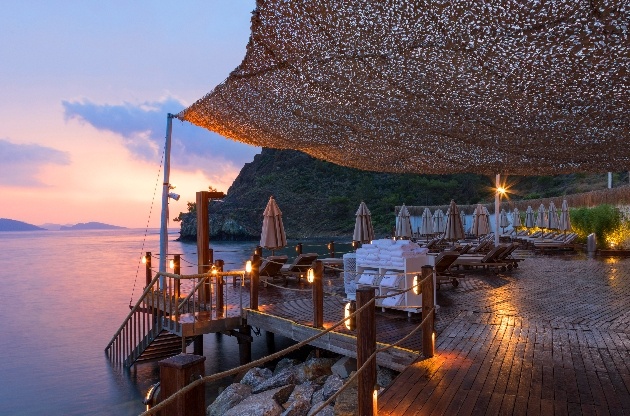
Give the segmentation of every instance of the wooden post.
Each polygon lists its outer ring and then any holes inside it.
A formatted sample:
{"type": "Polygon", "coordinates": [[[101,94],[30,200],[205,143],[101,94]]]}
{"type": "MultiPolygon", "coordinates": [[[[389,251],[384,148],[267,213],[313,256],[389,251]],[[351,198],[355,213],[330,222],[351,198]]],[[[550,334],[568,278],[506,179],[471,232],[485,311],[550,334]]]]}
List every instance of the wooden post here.
{"type": "MultiPolygon", "coordinates": [[[[180,275],[181,273],[181,255],[179,254],[175,254],[174,257],[174,274],[180,275]]],[[[179,300],[180,294],[181,283],[180,279],[174,279],[174,296],[175,300],[179,300]]]]}
{"type": "Polygon", "coordinates": [[[151,252],[146,251],[145,255],[145,259],[146,263],[145,262],[146,274],[146,281],[145,288],[149,286],[149,285],[152,280],[151,259],[151,252]]]}
{"type": "MultiPolygon", "coordinates": [[[[198,273],[203,274],[208,272],[210,268],[209,250],[209,236],[210,232],[209,225],[209,209],[209,191],[201,191],[196,193],[197,230],[197,244],[198,266],[198,273]]],[[[204,284],[201,289],[200,297],[205,303],[209,302],[210,297],[209,286],[204,284]]]]}
{"type": "Polygon", "coordinates": [[[259,255],[255,254],[252,257],[252,270],[250,276],[250,309],[254,310],[258,310],[258,305],[259,283],[259,269],[261,261],[259,255]]]}
{"type": "Polygon", "coordinates": [[[316,260],[313,265],[314,273],[314,279],[312,288],[313,310],[313,327],[318,328],[323,328],[323,271],[324,269],[322,261],[316,260]]]}
{"type": "MultiPolygon", "coordinates": [[[[217,276],[216,303],[216,307],[217,317],[223,317],[224,313],[224,292],[223,294],[224,286],[224,276],[217,276]]],[[[223,272],[224,266],[224,260],[216,260],[214,264],[217,271],[219,272],[223,272]]]]}
{"type": "Polygon", "coordinates": [[[261,246],[257,246],[255,249],[254,254],[257,255],[262,258],[263,252],[262,254],[263,248],[261,246]]]}
{"type": "Polygon", "coordinates": [[[334,241],[330,241],[330,242],[328,245],[329,254],[331,258],[335,258],[335,245],[334,241]]]}
{"type": "Polygon", "coordinates": [[[433,267],[428,265],[422,267],[422,279],[428,278],[422,283],[422,318],[423,320],[428,316],[422,328],[422,341],[423,355],[426,359],[434,356],[434,341],[433,337],[434,319],[434,312],[433,314],[434,303],[433,267]]]}
{"type": "MultiPolygon", "coordinates": [[[[190,354],[182,354],[163,360],[159,362],[160,370],[160,384],[161,388],[160,397],[164,398],[168,397],[200,378],[205,376],[205,372],[204,363],[206,358],[203,356],[198,356],[190,354]]],[[[206,410],[205,401],[205,385],[201,384],[190,392],[181,396],[163,410],[158,413],[162,415],[172,415],[176,416],[197,415],[205,414],[206,410]]]]}
{"type": "MultiPolygon", "coordinates": [[[[247,340],[237,336],[237,339],[239,350],[240,365],[244,365],[250,363],[252,354],[251,349],[251,342],[247,340]]],[[[251,327],[246,324],[239,328],[239,333],[246,335],[251,337],[251,327]]]]}
{"type": "MultiPolygon", "coordinates": [[[[376,350],[375,307],[373,305],[367,307],[357,315],[357,368],[360,368],[376,350]]],[[[373,398],[376,382],[376,360],[372,359],[358,379],[358,414],[364,416],[368,416],[377,415],[373,398]]],[[[357,309],[371,301],[375,295],[374,288],[368,287],[357,288],[356,295],[357,309]]]]}
{"type": "Polygon", "coordinates": [[[302,243],[298,243],[296,246],[296,249],[297,255],[301,255],[303,252],[303,247],[302,243]]]}

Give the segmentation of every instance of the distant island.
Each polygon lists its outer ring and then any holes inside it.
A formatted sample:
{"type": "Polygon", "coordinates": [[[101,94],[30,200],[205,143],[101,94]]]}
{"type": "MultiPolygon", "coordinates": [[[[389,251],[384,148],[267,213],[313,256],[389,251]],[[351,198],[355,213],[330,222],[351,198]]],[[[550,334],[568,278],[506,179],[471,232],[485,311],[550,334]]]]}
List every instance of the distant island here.
{"type": "Polygon", "coordinates": [[[45,229],[31,224],[20,221],[9,219],[4,218],[0,218],[0,231],[36,231],[41,230],[45,231],[45,229]]]}
{"type": "Polygon", "coordinates": [[[106,230],[125,229],[126,227],[117,226],[103,223],[95,222],[89,222],[85,223],[80,223],[70,226],[61,226],[60,229],[62,231],[68,231],[72,230],[76,231],[81,230],[106,230]]]}

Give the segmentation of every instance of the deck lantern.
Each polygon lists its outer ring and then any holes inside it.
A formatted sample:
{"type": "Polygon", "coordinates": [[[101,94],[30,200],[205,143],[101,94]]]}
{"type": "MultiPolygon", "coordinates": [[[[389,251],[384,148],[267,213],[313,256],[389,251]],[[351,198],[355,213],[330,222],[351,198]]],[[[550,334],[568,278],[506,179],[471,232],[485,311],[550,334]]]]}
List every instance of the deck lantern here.
{"type": "Polygon", "coordinates": [[[307,280],[309,283],[313,283],[314,281],[314,270],[313,268],[309,268],[307,272],[307,280]]]}
{"type": "Polygon", "coordinates": [[[251,260],[248,260],[245,265],[245,269],[246,273],[251,273],[252,269],[252,264],[251,260]]]}
{"type": "Polygon", "coordinates": [[[413,293],[417,295],[420,293],[420,289],[418,285],[419,281],[419,275],[416,274],[413,279],[413,293]]]}
{"type": "Polygon", "coordinates": [[[346,318],[345,323],[346,328],[350,330],[354,330],[356,327],[356,316],[350,316],[356,312],[356,302],[354,301],[350,301],[345,305],[344,310],[344,318],[346,318]]]}
{"type": "Polygon", "coordinates": [[[142,259],[141,260],[142,264],[146,264],[147,262],[147,260],[146,256],[142,256],[142,259]]]}
{"type": "Polygon", "coordinates": [[[174,269],[174,261],[172,258],[169,262],[169,267],[170,269],[174,269]]]}

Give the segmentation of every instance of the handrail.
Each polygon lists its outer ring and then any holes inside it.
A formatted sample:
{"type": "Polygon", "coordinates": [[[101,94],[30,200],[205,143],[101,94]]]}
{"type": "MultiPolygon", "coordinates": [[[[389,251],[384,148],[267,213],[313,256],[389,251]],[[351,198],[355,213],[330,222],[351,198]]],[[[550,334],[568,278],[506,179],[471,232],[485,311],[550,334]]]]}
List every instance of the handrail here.
{"type": "Polygon", "coordinates": [[[107,351],[115,341],[122,331],[135,312],[139,309],[139,305],[143,302],[145,297],[150,293],[150,290],[158,279],[160,277],[158,272],[152,280],[148,286],[145,289],[135,305],[131,310],[123,322],[106,347],[104,351],[107,351]]]}

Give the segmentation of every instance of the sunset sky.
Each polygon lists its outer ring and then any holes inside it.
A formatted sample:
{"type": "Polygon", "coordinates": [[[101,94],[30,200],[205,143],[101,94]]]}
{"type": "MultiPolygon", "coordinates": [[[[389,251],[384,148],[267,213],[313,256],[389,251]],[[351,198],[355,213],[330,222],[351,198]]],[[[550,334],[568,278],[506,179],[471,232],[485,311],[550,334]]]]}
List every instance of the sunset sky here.
{"type": "MultiPolygon", "coordinates": [[[[146,226],[155,188],[158,183],[150,226],[158,227],[162,176],[158,174],[164,141],[167,112],[176,113],[211,91],[242,61],[249,36],[251,11],[256,7],[254,0],[202,0],[182,2],[118,1],[86,1],[14,2],[3,10],[0,50],[0,112],[0,216],[36,224],[97,221],[129,227],[146,226]]],[[[186,208],[186,201],[194,200],[195,191],[207,189],[209,184],[225,192],[245,162],[249,162],[260,149],[228,140],[192,125],[174,120],[171,182],[182,197],[179,202],[170,201],[171,219],[186,208]]]]}

